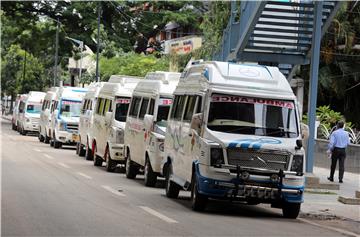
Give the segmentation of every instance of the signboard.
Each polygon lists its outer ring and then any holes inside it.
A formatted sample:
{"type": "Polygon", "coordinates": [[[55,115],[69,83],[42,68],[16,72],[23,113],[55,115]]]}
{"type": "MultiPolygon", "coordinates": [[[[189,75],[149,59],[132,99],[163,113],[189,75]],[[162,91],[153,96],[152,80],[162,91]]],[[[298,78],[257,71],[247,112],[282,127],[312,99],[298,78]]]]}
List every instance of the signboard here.
{"type": "Polygon", "coordinates": [[[183,37],[165,41],[164,53],[167,54],[178,54],[180,55],[189,53],[196,49],[200,48],[202,45],[202,38],[197,36],[185,36],[187,37],[183,37]]]}
{"type": "Polygon", "coordinates": [[[255,98],[238,96],[222,95],[212,95],[211,100],[213,102],[221,102],[240,103],[260,104],[267,105],[281,107],[287,108],[290,109],[294,109],[294,103],[290,101],[286,101],[270,99],[255,98]]]}

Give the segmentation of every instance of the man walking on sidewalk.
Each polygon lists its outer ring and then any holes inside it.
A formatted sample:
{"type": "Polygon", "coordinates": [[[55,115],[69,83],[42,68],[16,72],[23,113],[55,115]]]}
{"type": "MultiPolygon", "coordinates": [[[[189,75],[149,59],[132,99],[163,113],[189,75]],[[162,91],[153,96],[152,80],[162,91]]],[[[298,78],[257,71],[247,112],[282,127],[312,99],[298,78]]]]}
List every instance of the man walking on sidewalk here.
{"type": "Polygon", "coordinates": [[[350,142],[349,136],[347,132],[343,129],[344,125],[344,121],[339,121],[337,124],[337,129],[331,134],[330,141],[328,147],[331,152],[332,152],[331,159],[331,166],[330,177],[328,177],[328,180],[332,182],[334,181],[334,175],[336,167],[337,162],[339,159],[339,182],[343,184],[344,166],[346,155],[346,148],[350,142]]]}

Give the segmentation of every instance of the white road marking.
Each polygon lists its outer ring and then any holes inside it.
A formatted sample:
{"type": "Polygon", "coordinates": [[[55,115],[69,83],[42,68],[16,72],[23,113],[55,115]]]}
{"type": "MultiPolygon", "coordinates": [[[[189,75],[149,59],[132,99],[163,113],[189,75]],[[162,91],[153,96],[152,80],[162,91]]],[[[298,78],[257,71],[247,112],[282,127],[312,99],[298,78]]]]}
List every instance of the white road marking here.
{"type": "Polygon", "coordinates": [[[39,149],[35,148],[33,150],[37,152],[43,152],[39,149]]]}
{"type": "Polygon", "coordinates": [[[92,179],[92,177],[80,172],[77,172],[77,174],[84,177],[88,179],[92,179]]]}
{"type": "Polygon", "coordinates": [[[53,160],[55,158],[47,154],[42,154],[48,159],[53,160]]]}
{"type": "Polygon", "coordinates": [[[58,162],[57,164],[65,168],[71,168],[69,166],[61,162],[58,162]]]}
{"type": "Polygon", "coordinates": [[[108,186],[104,185],[101,186],[101,187],[114,194],[120,196],[125,197],[123,196],[127,196],[126,195],[108,186]]]}
{"type": "Polygon", "coordinates": [[[138,206],[142,209],[150,214],[155,216],[166,222],[171,223],[178,223],[177,221],[162,214],[148,207],[144,206],[138,206]]]}

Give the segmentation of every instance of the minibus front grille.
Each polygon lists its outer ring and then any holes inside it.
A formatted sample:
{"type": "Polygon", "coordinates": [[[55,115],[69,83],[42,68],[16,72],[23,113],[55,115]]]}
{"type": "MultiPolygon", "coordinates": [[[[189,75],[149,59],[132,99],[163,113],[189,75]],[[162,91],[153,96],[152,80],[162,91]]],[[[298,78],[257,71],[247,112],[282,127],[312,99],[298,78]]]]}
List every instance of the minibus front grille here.
{"type": "Polygon", "coordinates": [[[288,153],[271,152],[269,151],[264,152],[256,150],[239,148],[228,148],[227,153],[228,164],[236,166],[239,165],[240,167],[259,168],[273,170],[287,170],[290,158],[290,154],[288,153]]]}
{"type": "Polygon", "coordinates": [[[67,124],[66,128],[67,126],[67,130],[72,131],[78,131],[78,124],[67,124]]]}
{"type": "Polygon", "coordinates": [[[34,125],[38,125],[40,120],[40,118],[31,118],[31,123],[34,125]]]}

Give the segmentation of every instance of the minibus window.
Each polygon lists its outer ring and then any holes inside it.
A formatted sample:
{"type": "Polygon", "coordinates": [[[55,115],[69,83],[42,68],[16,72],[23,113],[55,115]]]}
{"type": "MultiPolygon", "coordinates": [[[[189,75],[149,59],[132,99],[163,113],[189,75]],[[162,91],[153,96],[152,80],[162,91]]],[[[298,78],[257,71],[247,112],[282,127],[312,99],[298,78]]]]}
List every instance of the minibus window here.
{"type": "Polygon", "coordinates": [[[158,109],[157,116],[157,120],[155,121],[160,122],[166,122],[168,118],[168,114],[170,109],[170,106],[159,106],[158,109]]]}
{"type": "Polygon", "coordinates": [[[149,101],[149,99],[147,98],[143,98],[140,110],[139,117],[140,118],[144,118],[144,117],[146,113],[149,101]]]}
{"type": "Polygon", "coordinates": [[[182,113],[185,105],[185,102],[186,96],[180,96],[179,99],[178,103],[176,105],[174,114],[174,118],[178,120],[181,120],[182,113]]]}
{"type": "Polygon", "coordinates": [[[294,138],[298,136],[297,127],[297,123],[294,103],[291,101],[268,99],[247,97],[227,95],[214,94],[211,98],[208,120],[208,128],[215,131],[230,133],[255,135],[260,136],[283,137],[287,137],[294,138]]]}
{"type": "Polygon", "coordinates": [[[153,115],[154,114],[154,110],[155,100],[154,99],[150,99],[150,104],[148,113],[149,115],[153,115]]]}
{"type": "Polygon", "coordinates": [[[26,112],[29,113],[40,113],[41,111],[41,105],[39,104],[28,104],[27,107],[26,112]]]}
{"type": "Polygon", "coordinates": [[[196,96],[188,96],[187,102],[186,105],[184,117],[184,121],[190,121],[193,115],[194,111],[194,109],[196,101],[196,96]]]}
{"type": "Polygon", "coordinates": [[[138,113],[141,100],[141,98],[139,97],[134,97],[131,104],[131,107],[129,115],[134,117],[138,117],[137,116],[138,113]]]}
{"type": "Polygon", "coordinates": [[[78,117],[80,116],[81,106],[81,102],[79,101],[77,101],[63,100],[61,104],[60,115],[62,115],[64,117],[78,117]]]}
{"type": "Polygon", "coordinates": [[[45,99],[42,105],[42,111],[44,111],[46,107],[47,101],[45,99]]]}
{"type": "Polygon", "coordinates": [[[107,112],[111,112],[111,100],[107,99],[105,101],[105,106],[103,115],[104,113],[104,116],[107,112]]]}
{"type": "Polygon", "coordinates": [[[170,116],[170,118],[174,118],[175,116],[175,114],[176,108],[179,102],[180,96],[178,96],[176,95],[174,99],[174,100],[170,116]]]}
{"type": "Polygon", "coordinates": [[[115,105],[116,105],[115,112],[115,120],[122,122],[124,122],[126,121],[127,113],[129,108],[130,102],[130,98],[116,98],[115,105]]]}

